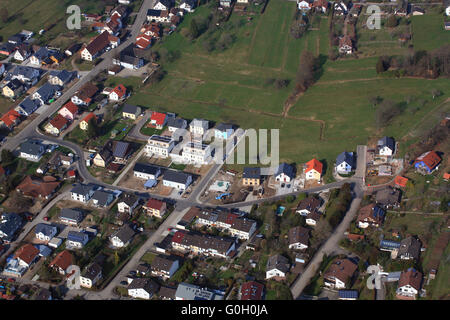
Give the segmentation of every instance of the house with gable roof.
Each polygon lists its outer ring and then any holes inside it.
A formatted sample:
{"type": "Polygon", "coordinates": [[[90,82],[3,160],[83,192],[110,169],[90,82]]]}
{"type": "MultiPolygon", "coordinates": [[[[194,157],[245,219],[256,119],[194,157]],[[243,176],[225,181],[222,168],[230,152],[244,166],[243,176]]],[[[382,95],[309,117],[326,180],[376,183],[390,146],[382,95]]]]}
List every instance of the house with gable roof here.
{"type": "Polygon", "coordinates": [[[413,164],[417,171],[421,173],[430,174],[439,168],[439,164],[441,163],[442,159],[435,151],[429,151],[424,153],[417,158],[415,160],[413,164]]]}
{"type": "Polygon", "coordinates": [[[324,282],[325,286],[338,289],[344,289],[349,286],[356,271],[358,267],[355,263],[350,260],[346,258],[344,259],[339,259],[333,262],[324,274],[324,282]]]}
{"type": "Polygon", "coordinates": [[[415,300],[417,295],[421,289],[423,276],[421,272],[418,271],[413,268],[409,268],[406,272],[404,270],[401,274],[398,283],[398,287],[396,291],[396,295],[397,299],[404,300],[415,300]]]}
{"type": "Polygon", "coordinates": [[[305,172],[305,179],[308,180],[313,180],[320,181],[321,176],[323,172],[323,165],[321,162],[314,158],[306,163],[305,172]]]}
{"type": "Polygon", "coordinates": [[[284,182],[288,183],[295,178],[295,168],[292,166],[286,163],[281,163],[278,167],[277,171],[274,175],[276,181],[279,182],[284,182]]]}
{"type": "Polygon", "coordinates": [[[380,226],[381,226],[384,220],[385,215],[385,211],[380,207],[373,203],[363,207],[359,210],[359,213],[357,219],[358,227],[364,229],[370,226],[378,228],[380,226]]]}
{"type": "Polygon", "coordinates": [[[355,156],[353,152],[341,152],[343,153],[339,154],[336,160],[335,167],[336,172],[342,174],[348,174],[353,171],[356,167],[356,161],[355,156]]]}

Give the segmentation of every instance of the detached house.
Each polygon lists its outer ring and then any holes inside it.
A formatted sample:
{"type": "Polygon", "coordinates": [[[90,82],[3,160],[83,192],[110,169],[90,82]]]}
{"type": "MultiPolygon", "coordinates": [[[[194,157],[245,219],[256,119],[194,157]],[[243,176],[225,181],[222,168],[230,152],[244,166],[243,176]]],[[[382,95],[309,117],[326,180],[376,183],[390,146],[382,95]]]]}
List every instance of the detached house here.
{"type": "Polygon", "coordinates": [[[122,117],[124,118],[128,118],[134,120],[141,114],[141,108],[137,106],[126,104],[125,105],[122,110],[122,117]]]}
{"type": "Polygon", "coordinates": [[[94,262],[93,262],[85,268],[80,277],[80,285],[83,287],[88,288],[92,288],[96,283],[102,279],[102,268],[98,263],[94,262]]]}
{"type": "Polygon", "coordinates": [[[121,248],[126,246],[130,243],[132,239],[135,234],[134,230],[127,224],[125,224],[109,238],[112,245],[116,248],[121,248]]]}
{"type": "Polygon", "coordinates": [[[172,6],[172,1],[170,0],[158,0],[154,6],[153,9],[158,10],[169,10],[172,6]]]}
{"type": "Polygon", "coordinates": [[[378,228],[380,226],[381,226],[384,220],[385,215],[385,211],[381,208],[375,204],[369,204],[369,205],[362,207],[359,211],[358,217],[357,219],[358,227],[364,229],[370,226],[378,228]]]}
{"type": "Polygon", "coordinates": [[[112,101],[120,101],[126,98],[127,91],[125,87],[121,84],[120,84],[114,88],[109,95],[109,100],[112,101]]]}
{"type": "Polygon", "coordinates": [[[403,300],[415,300],[416,296],[419,292],[421,288],[423,275],[418,271],[413,268],[409,268],[406,272],[402,272],[398,283],[398,287],[396,291],[396,298],[403,300]]]}
{"type": "Polygon", "coordinates": [[[397,258],[399,258],[402,260],[408,260],[413,259],[417,261],[419,258],[421,247],[421,242],[415,237],[409,236],[401,241],[400,243],[400,247],[398,249],[397,258]]]}
{"type": "Polygon", "coordinates": [[[145,147],[145,152],[148,157],[154,156],[154,155],[158,157],[167,158],[174,147],[175,145],[175,141],[170,137],[166,136],[152,135],[148,140],[148,141],[145,147]]]}
{"type": "Polygon", "coordinates": [[[168,129],[170,132],[174,132],[179,129],[186,129],[187,127],[187,122],[186,120],[181,118],[176,118],[172,117],[168,119],[167,123],[168,129]]]}
{"type": "Polygon", "coordinates": [[[149,199],[145,204],[143,207],[147,214],[151,216],[154,216],[158,218],[162,218],[165,214],[167,210],[167,206],[166,202],[155,199],[149,199]]]}
{"type": "Polygon", "coordinates": [[[41,47],[35,54],[34,53],[30,59],[30,63],[36,65],[36,66],[40,66],[42,64],[46,64],[45,61],[48,61],[49,58],[50,60],[50,56],[52,53],[49,49],[45,47],[41,47]]]}
{"type": "Polygon", "coordinates": [[[74,248],[78,249],[82,248],[88,243],[89,239],[89,237],[87,233],[74,231],[69,231],[67,238],[67,248],[74,248]]]}
{"type": "Polygon", "coordinates": [[[150,127],[156,128],[157,129],[161,129],[166,125],[167,119],[167,115],[164,113],[156,112],[152,112],[151,116],[150,121],[147,126],[150,127]]]}
{"type": "Polygon", "coordinates": [[[41,223],[36,226],[35,231],[35,237],[40,240],[43,241],[50,241],[57,233],[57,228],[54,226],[47,224],[46,224],[41,223]]]}
{"type": "Polygon", "coordinates": [[[37,83],[40,76],[40,70],[36,68],[29,67],[18,65],[12,71],[9,75],[11,78],[11,80],[17,79],[23,83],[26,83],[31,86],[37,83]]]}
{"type": "Polygon", "coordinates": [[[240,299],[238,300],[263,300],[264,290],[264,285],[260,283],[253,281],[249,281],[242,284],[240,290],[240,295],[239,293],[240,299]]]}
{"type": "Polygon", "coordinates": [[[96,86],[89,82],[88,82],[79,89],[74,95],[71,99],[72,102],[77,105],[81,105],[88,106],[91,102],[93,98],[98,91],[99,90],[96,86]]]}
{"type": "Polygon", "coordinates": [[[147,278],[134,278],[128,287],[128,295],[134,298],[143,299],[148,300],[152,298],[154,294],[158,293],[159,286],[154,280],[147,278]]]}
{"type": "Polygon", "coordinates": [[[338,289],[343,289],[349,286],[354,274],[358,267],[355,263],[348,259],[339,259],[332,263],[332,264],[324,274],[324,282],[325,286],[338,289]]]}
{"type": "Polygon", "coordinates": [[[51,71],[48,78],[48,82],[53,85],[56,85],[62,87],[66,85],[72,81],[77,75],[77,71],[71,72],[70,72],[66,70],[60,70],[62,71],[54,70],[56,71],[51,71]]]}
{"type": "Polygon", "coordinates": [[[23,62],[24,61],[29,57],[31,56],[32,52],[32,50],[30,46],[25,44],[21,44],[17,49],[14,54],[14,58],[15,60],[23,62]]]}
{"type": "Polygon", "coordinates": [[[77,184],[71,191],[71,199],[74,200],[86,203],[90,200],[95,191],[93,187],[94,186],[89,185],[77,184]]]}
{"type": "Polygon", "coordinates": [[[188,12],[193,12],[196,5],[194,0],[182,0],[179,6],[179,8],[184,10],[188,12]]]}
{"type": "Polygon", "coordinates": [[[268,258],[266,269],[266,280],[271,279],[278,281],[286,279],[286,276],[290,269],[290,264],[287,258],[281,255],[277,254],[268,258]]]}
{"type": "Polygon", "coordinates": [[[261,183],[261,169],[258,167],[244,167],[243,176],[243,185],[246,186],[259,186],[261,183]]]}
{"type": "Polygon", "coordinates": [[[52,268],[58,272],[63,275],[66,275],[67,270],[73,263],[74,259],[71,253],[67,250],[63,250],[63,251],[59,253],[49,265],[50,268],[52,268]]]}
{"type": "Polygon", "coordinates": [[[378,141],[377,145],[378,155],[380,156],[384,156],[388,157],[392,156],[395,152],[395,141],[393,138],[385,136],[386,137],[384,137],[378,141]]]}
{"type": "Polygon", "coordinates": [[[62,208],[60,214],[59,219],[62,223],[75,226],[79,225],[82,221],[84,217],[84,215],[82,211],[74,209],[66,208],[62,208]]]}
{"type": "Polygon", "coordinates": [[[40,141],[32,140],[30,140],[25,142],[20,145],[19,153],[19,157],[23,158],[30,161],[37,162],[41,159],[42,156],[45,152],[45,148],[40,141]]]}
{"type": "Polygon", "coordinates": [[[114,195],[113,193],[101,190],[96,190],[93,194],[91,200],[92,198],[93,205],[97,207],[107,207],[111,204],[114,199],[114,195]]]}
{"type": "Polygon", "coordinates": [[[72,101],[68,101],[57,113],[69,121],[73,121],[75,117],[78,112],[78,108],[72,101]]]}
{"type": "Polygon", "coordinates": [[[179,261],[177,258],[170,256],[165,256],[157,255],[153,260],[151,264],[151,272],[154,276],[163,278],[164,280],[168,279],[173,276],[180,266],[179,261]]]}
{"type": "Polygon", "coordinates": [[[17,187],[16,190],[26,196],[37,198],[49,199],[52,194],[56,191],[60,184],[54,177],[50,176],[45,176],[41,179],[42,178],[33,177],[28,175],[17,187]]]}
{"type": "Polygon", "coordinates": [[[58,113],[54,118],[47,123],[44,128],[46,132],[57,136],[65,129],[67,128],[69,123],[68,120],[58,113]]]}
{"type": "Polygon", "coordinates": [[[172,170],[168,170],[164,173],[163,178],[163,184],[164,186],[174,188],[178,190],[184,190],[193,182],[192,175],[182,172],[180,172],[172,170]]]}
{"type": "Polygon", "coordinates": [[[295,177],[295,170],[293,166],[289,165],[286,163],[281,163],[278,168],[274,176],[276,181],[279,182],[283,182],[290,183],[295,177]]]}
{"type": "Polygon", "coordinates": [[[21,227],[23,222],[22,217],[15,213],[3,213],[0,217],[0,240],[1,240],[6,244],[10,243],[13,239],[16,233],[21,227]]]}
{"type": "Polygon", "coordinates": [[[435,170],[437,170],[440,163],[441,163],[442,159],[435,151],[428,151],[417,158],[414,162],[414,166],[416,170],[422,173],[430,174],[435,170]]]}
{"type": "Polygon", "coordinates": [[[2,93],[5,97],[12,98],[20,96],[26,89],[26,88],[22,82],[17,79],[13,79],[6,84],[5,85],[2,90],[2,93]]]}
{"type": "Polygon", "coordinates": [[[308,180],[313,180],[320,181],[321,176],[323,172],[323,165],[321,162],[314,158],[306,163],[305,174],[305,179],[308,180]]]}
{"type": "Polygon", "coordinates": [[[27,243],[21,247],[16,251],[14,255],[14,259],[17,259],[19,265],[23,266],[27,268],[28,268],[39,259],[39,251],[36,247],[31,244],[27,243]]]}
{"type": "Polygon", "coordinates": [[[59,87],[51,84],[47,82],[34,93],[33,94],[31,99],[40,101],[41,105],[46,104],[55,94],[59,89],[59,87]]]}
{"type": "Polygon", "coordinates": [[[296,226],[298,227],[291,228],[288,233],[288,237],[289,249],[299,250],[303,250],[307,248],[308,248],[309,240],[309,229],[300,226],[296,226]]]}
{"type": "Polygon", "coordinates": [[[89,125],[89,121],[92,119],[96,119],[94,120],[97,121],[97,116],[92,112],[91,112],[81,121],[79,125],[80,129],[85,130],[87,130],[89,125]]]}
{"type": "Polygon", "coordinates": [[[194,135],[202,136],[205,134],[209,127],[209,123],[207,120],[199,119],[193,119],[189,126],[189,128],[190,132],[194,135]]]}
{"type": "Polygon", "coordinates": [[[11,109],[0,118],[0,126],[5,127],[10,130],[11,130],[21,121],[20,118],[21,117],[19,113],[16,110],[12,109],[11,109]]]}
{"type": "Polygon", "coordinates": [[[156,180],[161,173],[161,169],[159,167],[142,163],[136,163],[134,167],[133,168],[134,175],[135,177],[147,180],[151,179],[152,180],[156,180]]]}
{"type": "Polygon", "coordinates": [[[39,100],[33,100],[29,97],[28,97],[22,101],[14,110],[17,111],[20,115],[27,116],[31,115],[33,113],[39,108],[41,104],[40,104],[39,100]]]}
{"type": "Polygon", "coordinates": [[[321,205],[321,201],[318,199],[314,197],[310,196],[310,197],[304,199],[300,201],[296,209],[296,213],[298,213],[303,216],[306,216],[310,213],[319,209],[321,205]]]}
{"type": "Polygon", "coordinates": [[[356,160],[353,152],[342,152],[342,153],[338,155],[336,162],[335,167],[336,172],[342,174],[348,174],[353,170],[355,169],[356,165],[356,160]]]}
{"type": "Polygon", "coordinates": [[[116,47],[119,41],[118,38],[109,34],[108,31],[104,31],[88,44],[81,52],[81,59],[88,61],[92,61],[100,55],[105,49],[109,44],[112,47],[116,47]]]}
{"type": "Polygon", "coordinates": [[[118,203],[117,201],[118,211],[122,213],[127,213],[131,215],[132,215],[133,211],[139,206],[140,202],[140,197],[137,196],[133,194],[127,193],[122,193],[119,198],[118,203]]]}
{"type": "Polygon", "coordinates": [[[147,12],[147,20],[150,21],[154,21],[164,23],[170,22],[169,11],[165,10],[161,10],[149,9],[147,12]]]}

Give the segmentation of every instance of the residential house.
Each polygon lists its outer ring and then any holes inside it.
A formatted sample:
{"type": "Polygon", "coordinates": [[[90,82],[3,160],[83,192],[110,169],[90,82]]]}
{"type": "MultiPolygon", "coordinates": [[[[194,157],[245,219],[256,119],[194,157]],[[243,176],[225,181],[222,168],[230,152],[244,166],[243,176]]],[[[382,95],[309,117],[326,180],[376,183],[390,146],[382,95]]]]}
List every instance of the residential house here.
{"type": "Polygon", "coordinates": [[[37,162],[40,160],[46,149],[43,144],[39,141],[35,140],[28,140],[30,141],[26,141],[20,145],[19,153],[19,157],[30,161],[37,162]]]}
{"type": "Polygon", "coordinates": [[[390,157],[394,155],[395,151],[395,141],[392,137],[388,137],[386,136],[384,137],[378,141],[377,146],[378,154],[379,156],[390,157]]]}
{"type": "Polygon", "coordinates": [[[16,233],[21,227],[23,223],[22,217],[15,213],[8,213],[6,212],[1,214],[0,219],[0,240],[4,243],[8,244],[12,241],[16,233]]]}
{"type": "Polygon", "coordinates": [[[80,285],[85,288],[91,288],[102,279],[102,268],[98,263],[94,262],[93,262],[86,267],[80,276],[80,285]]]}
{"type": "Polygon", "coordinates": [[[258,282],[254,281],[248,281],[244,283],[241,286],[239,293],[240,300],[263,300],[264,290],[264,285],[258,282]]]}
{"type": "MultiPolygon", "coordinates": [[[[247,240],[255,233],[257,226],[257,225],[256,221],[250,219],[244,218],[235,218],[228,229],[229,233],[233,236],[238,238],[239,239],[243,240],[247,240]]],[[[231,214],[227,215],[230,216],[231,214]]]]}
{"type": "Polygon", "coordinates": [[[118,203],[117,201],[118,210],[119,212],[124,213],[124,212],[130,214],[128,215],[132,215],[134,210],[139,206],[140,202],[140,198],[136,195],[129,193],[122,193],[119,198],[118,203]]]}
{"type": "Polygon", "coordinates": [[[69,122],[66,118],[59,114],[57,114],[54,118],[47,123],[44,128],[46,132],[57,136],[64,130],[68,127],[69,122]]]}
{"type": "Polygon", "coordinates": [[[114,199],[114,195],[113,193],[102,190],[96,190],[93,194],[91,200],[92,198],[93,205],[97,207],[107,207],[111,204],[114,199]]]}
{"type": "Polygon", "coordinates": [[[338,16],[346,15],[348,11],[348,8],[346,4],[342,1],[338,1],[333,3],[334,7],[334,13],[337,17],[338,16]]]}
{"type": "Polygon", "coordinates": [[[62,208],[60,214],[59,219],[61,222],[66,224],[75,226],[80,224],[84,218],[84,214],[81,210],[75,209],[66,208],[62,208]]]}
{"type": "Polygon", "coordinates": [[[60,184],[54,177],[50,176],[44,176],[43,178],[33,177],[29,175],[24,178],[24,180],[17,186],[16,190],[26,196],[36,198],[49,199],[51,195],[53,195],[56,190],[60,184]]]}
{"type": "Polygon", "coordinates": [[[127,94],[127,91],[125,87],[121,84],[119,84],[113,89],[109,95],[109,100],[112,101],[120,101],[126,98],[127,94]]]}
{"type": "Polygon", "coordinates": [[[42,47],[34,53],[31,57],[30,59],[30,63],[34,65],[39,66],[43,64],[48,64],[48,60],[50,59],[50,55],[52,54],[51,50],[50,50],[46,47],[42,47]]]}
{"type": "Polygon", "coordinates": [[[419,258],[421,247],[421,242],[416,237],[410,236],[401,241],[400,243],[400,247],[398,249],[397,258],[399,258],[402,260],[408,260],[413,259],[417,261],[419,260],[419,258]]]}
{"type": "MultiPolygon", "coordinates": [[[[132,50],[125,50],[120,53],[119,59],[114,59],[113,63],[127,69],[136,70],[140,68],[144,65],[144,61],[145,60],[140,57],[136,56],[132,50]]],[[[138,36],[137,41],[139,40],[138,36]]]]}
{"type": "Polygon", "coordinates": [[[193,142],[189,142],[183,146],[182,152],[181,154],[183,163],[189,163],[193,164],[200,165],[208,164],[212,156],[213,148],[209,145],[193,142]]]}
{"type": "Polygon", "coordinates": [[[402,272],[398,283],[398,287],[396,291],[396,298],[403,300],[415,300],[417,295],[421,289],[422,283],[423,274],[413,268],[409,268],[406,272],[402,272]]]}
{"type": "Polygon", "coordinates": [[[172,170],[168,170],[164,173],[163,178],[163,184],[164,186],[174,188],[178,190],[186,190],[186,189],[193,181],[192,175],[182,172],[172,170]]]}
{"type": "Polygon", "coordinates": [[[261,169],[258,167],[244,167],[243,174],[243,185],[246,186],[259,186],[261,183],[261,169]]]}
{"type": "Polygon", "coordinates": [[[35,68],[25,66],[17,65],[8,75],[10,76],[11,80],[17,79],[23,83],[25,83],[32,86],[36,84],[37,83],[40,76],[40,70],[35,68]]]}
{"type": "Polygon", "coordinates": [[[349,35],[345,35],[339,39],[339,53],[344,54],[352,54],[353,52],[353,45],[352,40],[349,35]]]}
{"type": "Polygon", "coordinates": [[[180,3],[179,8],[184,10],[188,12],[193,12],[195,7],[196,7],[196,4],[194,0],[182,0],[180,3]]]}
{"type": "Polygon", "coordinates": [[[234,131],[234,126],[233,124],[225,123],[221,123],[220,122],[214,130],[216,140],[217,139],[227,140],[228,139],[233,135],[234,131]]]}
{"type": "Polygon", "coordinates": [[[167,211],[167,206],[166,202],[160,200],[154,199],[149,199],[145,204],[143,207],[147,214],[151,216],[154,216],[158,218],[162,218],[165,214],[167,211]]]}
{"type": "Polygon", "coordinates": [[[207,288],[183,282],[179,284],[175,293],[175,300],[223,300],[224,296],[214,291],[207,288]]]}
{"type": "Polygon", "coordinates": [[[303,250],[307,248],[308,248],[309,242],[309,229],[300,226],[296,226],[296,227],[291,228],[288,233],[288,243],[289,249],[299,250],[303,250]]]}
{"type": "Polygon", "coordinates": [[[394,180],[395,186],[397,187],[401,187],[405,188],[407,185],[408,180],[409,182],[408,178],[407,178],[400,176],[396,176],[394,180]]]}
{"type": "Polygon", "coordinates": [[[348,259],[339,259],[334,261],[324,274],[324,282],[325,286],[337,289],[344,289],[349,286],[352,279],[358,267],[355,263],[348,259]]]}
{"type": "Polygon", "coordinates": [[[159,10],[149,9],[147,12],[147,20],[150,21],[154,21],[164,23],[170,22],[169,11],[165,10],[159,10]]]}
{"type": "Polygon", "coordinates": [[[10,130],[12,130],[19,122],[20,124],[20,119],[21,115],[16,111],[17,110],[11,109],[3,115],[0,119],[0,126],[5,127],[10,130]]]}
{"type": "Polygon", "coordinates": [[[179,129],[186,129],[187,127],[187,122],[185,119],[172,117],[168,119],[167,123],[168,129],[170,132],[174,132],[179,129]]]}
{"type": "Polygon", "coordinates": [[[189,127],[189,131],[195,136],[203,136],[209,128],[209,123],[207,120],[199,119],[193,119],[190,124],[189,127]]]}
{"type": "Polygon", "coordinates": [[[376,192],[375,198],[375,202],[384,209],[395,208],[399,207],[400,203],[401,195],[401,191],[388,186],[376,192]]]}
{"type": "Polygon", "coordinates": [[[373,203],[360,208],[358,215],[357,220],[358,227],[364,229],[370,226],[377,228],[382,225],[385,217],[385,211],[380,207],[373,203]]]}
{"type": "Polygon", "coordinates": [[[70,101],[61,107],[61,108],[58,112],[58,114],[62,116],[69,121],[74,121],[75,117],[79,111],[77,106],[71,101],[70,101]]]}
{"type": "Polygon", "coordinates": [[[161,286],[158,294],[159,298],[163,300],[175,300],[175,294],[177,289],[165,286],[161,286]]]}
{"type": "Polygon", "coordinates": [[[171,244],[173,249],[182,251],[183,252],[191,252],[195,254],[200,254],[206,256],[218,257],[222,258],[226,258],[232,255],[235,251],[235,240],[230,238],[226,238],[188,232],[182,231],[178,231],[173,235],[171,244]]]}
{"type": "Polygon", "coordinates": [[[321,178],[321,176],[323,172],[323,165],[321,162],[314,158],[306,163],[305,172],[305,179],[308,180],[314,180],[319,182],[321,178]]]}
{"type": "Polygon", "coordinates": [[[160,277],[165,280],[166,280],[173,276],[180,266],[180,263],[178,258],[171,256],[167,256],[157,255],[153,260],[151,264],[151,272],[153,276],[160,277]]]}
{"type": "Polygon", "coordinates": [[[67,250],[64,250],[59,253],[56,256],[51,262],[49,265],[49,267],[55,270],[61,274],[65,276],[69,266],[73,265],[74,259],[71,253],[67,250]]]}
{"type": "Polygon", "coordinates": [[[96,93],[98,92],[99,88],[91,83],[89,82],[84,85],[72,96],[71,100],[74,104],[88,106],[91,102],[96,93]]]}
{"type": "Polygon", "coordinates": [[[297,0],[297,4],[298,10],[307,11],[309,11],[311,9],[311,5],[308,1],[302,0],[297,0]]]}
{"type": "Polygon", "coordinates": [[[113,156],[113,152],[112,147],[113,143],[110,139],[101,149],[100,151],[95,154],[93,161],[94,165],[100,167],[105,168],[109,163],[113,161],[114,157],[113,156]]]}
{"type": "Polygon", "coordinates": [[[434,170],[438,170],[439,166],[440,162],[441,164],[442,158],[434,151],[428,151],[419,156],[414,162],[414,166],[419,173],[431,174],[434,170]]]}
{"type": "Polygon", "coordinates": [[[125,164],[128,159],[130,156],[132,151],[131,144],[127,142],[121,141],[112,141],[112,152],[113,160],[116,164],[117,163],[125,164]]]}
{"type": "Polygon", "coordinates": [[[17,259],[19,265],[28,268],[39,259],[39,251],[36,247],[31,244],[27,243],[18,249],[15,253],[13,259],[17,259]]]}
{"type": "Polygon", "coordinates": [[[11,43],[7,42],[0,45],[0,54],[7,56],[11,55],[11,54],[16,50],[17,46],[11,43]]]}
{"type": "Polygon", "coordinates": [[[126,246],[130,243],[132,239],[135,234],[134,230],[127,224],[125,224],[110,237],[110,241],[113,246],[117,248],[121,248],[126,246]]]}
{"type": "Polygon", "coordinates": [[[65,54],[68,56],[71,56],[78,52],[81,48],[83,46],[79,43],[76,43],[71,45],[65,50],[65,54]]]}
{"type": "Polygon", "coordinates": [[[35,237],[38,239],[42,241],[50,241],[57,233],[58,232],[57,227],[54,226],[49,224],[39,223],[41,224],[36,225],[35,230],[35,237]]]}
{"type": "Polygon", "coordinates": [[[279,182],[283,182],[290,183],[295,177],[295,168],[292,166],[286,163],[281,163],[278,167],[277,171],[274,175],[276,181],[279,182]]]}
{"type": "Polygon", "coordinates": [[[67,238],[67,248],[74,248],[78,249],[82,248],[88,243],[89,239],[89,237],[87,233],[74,231],[69,231],[67,238]]]}
{"type": "Polygon", "coordinates": [[[41,105],[39,100],[33,100],[29,97],[28,97],[22,101],[14,110],[18,112],[20,115],[24,116],[28,116],[32,114],[36,109],[40,107],[40,105],[41,105]]]}
{"type": "Polygon", "coordinates": [[[159,167],[142,163],[136,163],[133,168],[134,175],[135,177],[147,180],[151,179],[152,180],[156,180],[161,173],[161,169],[159,167]]]}
{"type": "Polygon", "coordinates": [[[66,70],[53,70],[55,71],[50,71],[48,79],[48,82],[53,85],[63,87],[69,83],[77,76],[77,72],[75,71],[71,72],[66,70]]]}
{"type": "Polygon", "coordinates": [[[149,300],[150,299],[158,292],[159,286],[154,280],[147,278],[136,278],[132,280],[132,281],[128,286],[128,295],[134,298],[143,299],[149,300]]]}
{"type": "Polygon", "coordinates": [[[158,0],[154,6],[153,8],[156,10],[166,10],[168,11],[173,5],[171,0],[158,0]]]}
{"type": "Polygon", "coordinates": [[[51,84],[47,82],[42,86],[32,95],[32,99],[40,101],[41,105],[47,104],[50,99],[54,96],[57,91],[59,91],[59,87],[51,84]]]}
{"type": "Polygon", "coordinates": [[[173,148],[175,146],[175,142],[171,137],[155,135],[152,135],[148,140],[148,141],[145,147],[145,152],[148,157],[150,157],[154,155],[158,157],[167,158],[170,152],[173,148]]]}
{"type": "Polygon", "coordinates": [[[277,254],[270,257],[269,258],[267,262],[266,269],[266,280],[272,279],[278,281],[286,279],[286,276],[290,269],[290,264],[287,258],[281,255],[277,254]]]}
{"type": "Polygon", "coordinates": [[[306,219],[305,221],[307,225],[314,226],[316,226],[322,216],[322,215],[318,210],[314,210],[311,212],[307,213],[305,217],[306,219]]]}
{"type": "Polygon", "coordinates": [[[79,125],[80,129],[84,130],[88,130],[89,122],[91,119],[95,119],[96,122],[97,120],[97,116],[92,112],[91,112],[87,115],[86,115],[80,123],[79,125]]]}
{"type": "Polygon", "coordinates": [[[163,128],[166,124],[168,119],[167,115],[164,113],[156,112],[152,112],[150,119],[150,121],[147,126],[150,127],[158,129],[163,129],[163,128]]]}
{"type": "Polygon", "coordinates": [[[74,200],[86,203],[90,200],[93,195],[95,191],[94,187],[90,185],[77,184],[74,188],[71,189],[71,199],[74,200]]]}
{"type": "Polygon", "coordinates": [[[26,89],[26,88],[22,82],[17,79],[13,79],[6,84],[4,86],[2,89],[2,93],[5,97],[10,98],[14,98],[20,96],[26,89]]]}
{"type": "Polygon", "coordinates": [[[314,211],[318,210],[319,209],[321,205],[321,201],[313,196],[309,196],[309,197],[304,199],[300,201],[296,209],[296,213],[298,213],[303,216],[306,216],[314,211]]]}
{"type": "Polygon", "coordinates": [[[81,52],[81,59],[88,61],[92,61],[100,55],[108,46],[115,47],[118,42],[119,42],[118,38],[114,36],[109,34],[108,31],[104,31],[89,43],[81,52]]]}
{"type": "Polygon", "coordinates": [[[128,118],[134,120],[141,114],[141,109],[140,107],[128,104],[125,104],[125,105],[122,110],[122,117],[124,118],[128,118]]]}
{"type": "Polygon", "coordinates": [[[32,50],[30,45],[25,44],[21,44],[14,53],[14,59],[22,62],[29,58],[32,54],[32,50]]]}
{"type": "Polygon", "coordinates": [[[356,165],[356,161],[355,156],[353,152],[342,152],[342,153],[338,155],[336,162],[335,167],[336,172],[340,174],[348,174],[355,169],[356,165]]]}

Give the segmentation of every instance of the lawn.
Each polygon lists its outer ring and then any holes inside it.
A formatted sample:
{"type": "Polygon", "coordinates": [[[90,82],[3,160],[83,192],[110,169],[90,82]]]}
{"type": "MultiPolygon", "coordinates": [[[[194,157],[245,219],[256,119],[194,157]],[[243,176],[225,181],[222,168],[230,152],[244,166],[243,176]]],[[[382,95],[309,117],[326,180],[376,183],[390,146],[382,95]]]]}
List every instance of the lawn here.
{"type": "Polygon", "coordinates": [[[412,26],[413,36],[412,36],[414,48],[416,50],[432,50],[438,48],[447,43],[450,43],[450,33],[444,29],[444,16],[441,14],[427,12],[424,16],[415,16],[411,17],[412,22],[412,26]]]}

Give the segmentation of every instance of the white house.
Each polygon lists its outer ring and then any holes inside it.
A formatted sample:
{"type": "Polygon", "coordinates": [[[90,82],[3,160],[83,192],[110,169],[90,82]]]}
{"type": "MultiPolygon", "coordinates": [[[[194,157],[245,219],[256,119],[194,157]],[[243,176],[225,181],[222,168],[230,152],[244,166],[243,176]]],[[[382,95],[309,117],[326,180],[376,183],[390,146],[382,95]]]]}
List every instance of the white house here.
{"type": "Polygon", "coordinates": [[[294,168],[286,163],[281,163],[278,168],[274,176],[276,181],[279,182],[284,182],[288,183],[292,181],[291,180],[295,178],[295,175],[294,168]]]}
{"type": "Polygon", "coordinates": [[[168,170],[164,173],[163,180],[163,185],[169,187],[174,188],[178,190],[185,190],[192,182],[192,176],[189,174],[172,170],[168,170]]]}
{"type": "Polygon", "coordinates": [[[85,246],[89,240],[89,235],[83,232],[69,231],[67,238],[67,247],[77,248],[79,249],[85,246]]]}
{"type": "Polygon", "coordinates": [[[193,119],[189,126],[189,129],[192,134],[195,135],[203,136],[209,128],[209,123],[207,120],[199,119],[193,119]]]}
{"type": "Polygon", "coordinates": [[[169,10],[171,7],[171,1],[169,0],[160,0],[154,5],[153,9],[156,10],[169,10]]]}
{"type": "Polygon", "coordinates": [[[148,278],[134,278],[128,287],[128,295],[134,298],[144,299],[147,300],[151,298],[157,291],[159,289],[159,285],[153,280],[148,278]]]}
{"type": "Polygon", "coordinates": [[[160,176],[161,172],[160,168],[156,166],[142,163],[136,163],[133,169],[134,175],[136,177],[142,179],[148,180],[150,179],[155,180],[160,176]]]}
{"type": "Polygon", "coordinates": [[[170,152],[173,148],[175,146],[175,142],[171,137],[155,135],[152,135],[148,140],[148,141],[145,147],[145,152],[148,156],[152,156],[154,155],[158,157],[166,158],[168,157],[170,152]]]}
{"type": "Polygon", "coordinates": [[[182,160],[184,163],[203,164],[207,164],[212,154],[212,146],[199,143],[193,143],[191,142],[184,145],[182,152],[182,160]]]}
{"type": "Polygon", "coordinates": [[[116,248],[121,248],[127,246],[130,242],[134,235],[134,230],[127,224],[125,224],[109,238],[112,245],[116,248]]]}
{"type": "Polygon", "coordinates": [[[283,256],[277,254],[268,258],[266,269],[266,279],[270,279],[279,280],[285,279],[288,272],[290,268],[290,265],[287,258],[283,256]]]}
{"type": "Polygon", "coordinates": [[[193,12],[195,7],[195,1],[193,0],[182,0],[180,5],[179,7],[184,10],[188,12],[193,12]]]}
{"type": "Polygon", "coordinates": [[[102,269],[100,265],[95,262],[94,262],[87,267],[80,276],[80,284],[81,286],[86,288],[90,288],[98,282],[102,277],[102,269]]]}
{"type": "Polygon", "coordinates": [[[310,10],[310,3],[304,0],[301,1],[297,0],[297,6],[299,10],[305,11],[310,10]]]}
{"type": "Polygon", "coordinates": [[[78,185],[71,189],[71,199],[85,203],[87,203],[91,198],[95,191],[93,187],[91,186],[79,184],[78,185]]]}
{"type": "Polygon", "coordinates": [[[381,156],[391,156],[394,154],[395,150],[395,141],[393,138],[385,136],[386,137],[384,137],[378,141],[377,145],[378,153],[381,156]]]}
{"type": "Polygon", "coordinates": [[[45,224],[41,223],[36,226],[35,231],[35,237],[40,240],[43,241],[50,241],[57,233],[57,228],[54,226],[47,224],[45,224]]]}
{"type": "Polygon", "coordinates": [[[397,298],[405,300],[411,300],[415,299],[421,287],[422,281],[422,273],[410,267],[406,272],[402,272],[398,283],[398,287],[396,291],[397,298]]]}
{"type": "Polygon", "coordinates": [[[343,174],[348,174],[353,170],[355,169],[355,162],[356,164],[355,158],[353,152],[342,152],[342,153],[338,155],[336,162],[335,168],[336,172],[343,174]]]}

